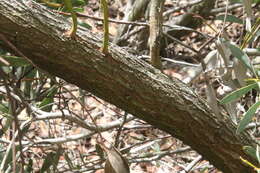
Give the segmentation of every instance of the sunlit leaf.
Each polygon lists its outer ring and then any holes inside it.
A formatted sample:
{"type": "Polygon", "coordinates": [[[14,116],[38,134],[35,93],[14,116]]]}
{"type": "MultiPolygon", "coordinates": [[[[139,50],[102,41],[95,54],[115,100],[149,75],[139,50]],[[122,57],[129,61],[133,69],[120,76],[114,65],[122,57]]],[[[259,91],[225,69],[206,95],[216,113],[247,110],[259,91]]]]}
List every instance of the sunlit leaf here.
{"type": "Polygon", "coordinates": [[[245,164],[249,166],[255,170],[257,170],[258,173],[259,168],[249,161],[245,159],[244,160],[241,156],[240,159],[240,160],[245,163],[245,164]]]}

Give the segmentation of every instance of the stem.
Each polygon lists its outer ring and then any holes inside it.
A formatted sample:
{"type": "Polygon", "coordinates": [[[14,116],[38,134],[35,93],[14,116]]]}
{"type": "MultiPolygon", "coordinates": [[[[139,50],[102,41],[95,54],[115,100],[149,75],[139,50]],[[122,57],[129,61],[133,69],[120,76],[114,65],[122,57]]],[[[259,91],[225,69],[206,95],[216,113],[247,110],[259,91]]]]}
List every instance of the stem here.
{"type": "Polygon", "coordinates": [[[103,27],[104,35],[103,42],[102,53],[107,54],[108,54],[109,37],[109,24],[108,26],[109,22],[108,17],[109,17],[108,6],[107,0],[101,0],[101,6],[103,14],[103,27]]]}
{"type": "Polygon", "coordinates": [[[65,34],[71,37],[75,37],[77,29],[77,23],[78,25],[77,20],[77,16],[73,9],[71,0],[63,0],[64,2],[64,4],[67,10],[71,13],[72,21],[73,23],[71,29],[65,34]]]}

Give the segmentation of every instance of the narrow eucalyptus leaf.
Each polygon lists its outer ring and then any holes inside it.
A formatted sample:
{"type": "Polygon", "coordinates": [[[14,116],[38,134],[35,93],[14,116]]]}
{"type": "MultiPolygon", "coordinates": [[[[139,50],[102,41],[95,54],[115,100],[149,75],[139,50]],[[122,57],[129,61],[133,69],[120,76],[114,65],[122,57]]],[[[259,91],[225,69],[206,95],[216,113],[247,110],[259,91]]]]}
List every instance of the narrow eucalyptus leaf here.
{"type": "Polygon", "coordinates": [[[225,104],[235,100],[239,98],[251,90],[258,87],[258,84],[257,83],[253,83],[253,84],[248,85],[232,92],[224,97],[220,102],[220,104],[225,104]]]}
{"type": "MultiPolygon", "coordinates": [[[[12,66],[17,67],[23,66],[27,66],[31,65],[26,59],[19,57],[15,56],[11,56],[3,55],[5,56],[1,56],[12,66]]],[[[7,65],[3,63],[2,64],[0,60],[0,66],[2,66],[7,65]]]]}
{"type": "Polygon", "coordinates": [[[54,102],[54,97],[58,90],[57,86],[52,86],[48,92],[49,92],[47,95],[42,101],[39,106],[41,109],[48,112],[51,111],[52,107],[52,103],[54,102]]]}
{"type": "Polygon", "coordinates": [[[237,134],[241,133],[246,127],[250,122],[251,121],[253,116],[254,116],[257,109],[260,105],[260,101],[257,102],[251,106],[245,114],[243,118],[240,122],[239,124],[236,133],[237,131],[237,134]]]}
{"type": "Polygon", "coordinates": [[[250,60],[247,54],[240,49],[240,48],[233,44],[229,43],[228,45],[230,50],[231,50],[232,54],[233,55],[245,65],[250,71],[254,73],[254,70],[251,64],[250,65],[250,60]]]}
{"type": "Polygon", "coordinates": [[[7,106],[5,104],[1,103],[0,104],[0,113],[3,113],[8,114],[9,110],[7,106]]]}
{"type": "Polygon", "coordinates": [[[28,173],[32,173],[33,171],[33,161],[30,157],[28,165],[27,163],[26,166],[25,172],[28,173]]]}
{"type": "Polygon", "coordinates": [[[40,173],[42,173],[47,172],[52,165],[53,159],[54,158],[56,154],[53,152],[49,153],[48,153],[46,157],[40,170],[40,173]]]}
{"type": "Polygon", "coordinates": [[[106,161],[105,168],[105,173],[130,173],[129,167],[127,162],[126,160],[118,150],[113,147],[111,149],[107,149],[107,151],[106,152],[108,157],[106,161]]]}
{"type": "Polygon", "coordinates": [[[225,18],[225,15],[220,15],[218,16],[217,16],[215,20],[222,20],[222,21],[226,20],[226,22],[231,22],[241,24],[243,24],[243,20],[233,15],[227,15],[225,18]]]}
{"type": "Polygon", "coordinates": [[[98,155],[101,159],[104,159],[104,152],[102,148],[99,144],[97,144],[95,145],[96,151],[98,155]]]}
{"type": "Polygon", "coordinates": [[[251,146],[244,146],[243,149],[247,155],[251,156],[253,159],[257,160],[256,151],[256,149],[251,146]]]}

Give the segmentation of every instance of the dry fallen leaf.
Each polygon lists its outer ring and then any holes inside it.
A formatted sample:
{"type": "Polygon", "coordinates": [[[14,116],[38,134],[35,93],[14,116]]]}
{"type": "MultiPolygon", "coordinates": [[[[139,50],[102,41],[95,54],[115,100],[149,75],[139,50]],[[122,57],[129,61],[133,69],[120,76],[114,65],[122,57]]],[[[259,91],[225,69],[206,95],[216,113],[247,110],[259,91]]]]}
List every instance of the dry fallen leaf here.
{"type": "Polygon", "coordinates": [[[107,159],[105,165],[105,173],[130,173],[129,167],[127,162],[125,158],[122,155],[116,148],[112,147],[109,149],[105,148],[107,155],[107,159]]]}

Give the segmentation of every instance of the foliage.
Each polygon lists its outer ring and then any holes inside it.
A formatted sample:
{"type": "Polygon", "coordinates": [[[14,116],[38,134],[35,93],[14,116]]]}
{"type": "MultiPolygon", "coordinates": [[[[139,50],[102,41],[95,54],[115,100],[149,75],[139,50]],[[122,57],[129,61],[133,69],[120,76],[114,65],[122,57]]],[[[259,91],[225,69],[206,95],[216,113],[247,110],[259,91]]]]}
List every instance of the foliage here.
{"type": "MultiPolygon", "coordinates": [[[[260,82],[259,79],[258,72],[254,67],[251,62],[247,54],[235,45],[233,44],[229,44],[229,48],[231,51],[232,55],[240,61],[247,69],[251,71],[255,78],[246,81],[252,81],[251,82],[251,84],[248,82],[248,85],[237,90],[229,94],[223,98],[220,102],[221,104],[225,104],[240,98],[242,96],[249,92],[250,90],[254,89],[258,91],[259,91],[260,82]]],[[[253,116],[257,110],[260,104],[260,101],[258,101],[250,107],[244,115],[242,120],[241,120],[237,129],[238,134],[242,132],[250,122],[251,121],[253,116]]],[[[251,38],[254,39],[254,37],[259,37],[254,33],[257,33],[256,29],[257,27],[260,32],[259,27],[260,26],[258,20],[260,19],[257,19],[257,21],[253,27],[253,31],[255,32],[247,33],[246,36],[251,38]]],[[[245,47],[246,44],[249,44],[248,39],[244,39],[244,43],[243,41],[242,47],[245,47]]]]}
{"type": "MultiPolygon", "coordinates": [[[[226,104],[234,101],[237,100],[243,96],[250,91],[253,90],[257,91],[257,98],[254,104],[250,106],[246,112],[244,113],[243,117],[239,123],[236,131],[238,135],[244,131],[252,120],[260,105],[259,94],[260,85],[259,76],[259,69],[255,67],[247,54],[244,50],[246,47],[252,45],[253,42],[259,37],[260,29],[260,17],[258,17],[255,21],[254,25],[252,26],[243,38],[240,48],[234,44],[228,44],[228,46],[233,56],[239,60],[251,73],[252,78],[248,79],[246,79],[247,83],[247,85],[236,90],[230,93],[223,98],[220,102],[222,104],[226,104]]],[[[253,148],[249,146],[245,146],[244,148],[245,152],[259,162],[259,150],[258,145],[256,150],[253,148]]],[[[233,22],[241,23],[241,21],[235,17],[233,16],[222,16],[218,18],[223,20],[226,19],[226,21],[233,22]]],[[[252,167],[258,172],[260,172],[260,168],[258,168],[248,161],[242,158],[241,159],[242,161],[248,165],[252,167]]],[[[249,8],[250,8],[252,4],[248,7],[248,4],[244,3],[245,8],[249,8]]],[[[247,16],[250,16],[250,10],[246,10],[247,14],[247,16]]],[[[257,3],[260,1],[255,1],[253,3],[257,3]]],[[[249,24],[247,20],[245,24],[249,24]]],[[[240,2],[238,1],[232,1],[235,2],[240,2]]]]}

